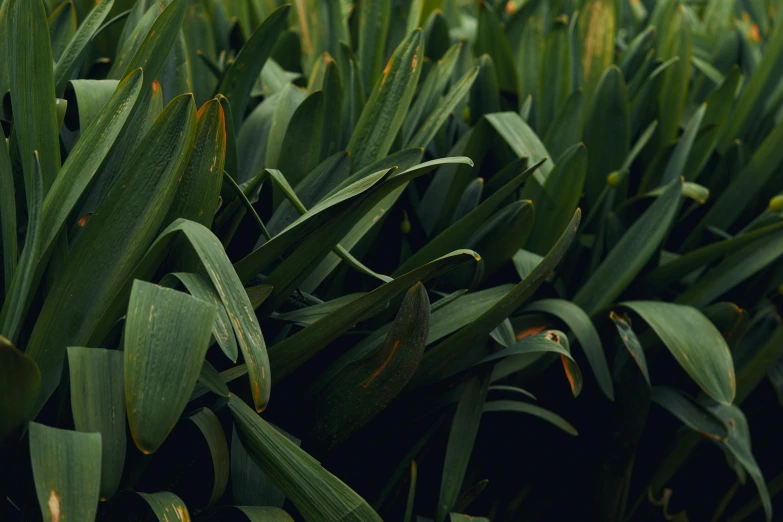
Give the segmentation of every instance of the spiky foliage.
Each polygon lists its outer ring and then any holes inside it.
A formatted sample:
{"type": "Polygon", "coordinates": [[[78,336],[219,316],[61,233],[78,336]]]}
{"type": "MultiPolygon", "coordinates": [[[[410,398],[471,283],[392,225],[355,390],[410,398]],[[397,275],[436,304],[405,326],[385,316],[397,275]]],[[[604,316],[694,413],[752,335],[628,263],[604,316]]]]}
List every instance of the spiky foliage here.
{"type": "Polygon", "coordinates": [[[5,140],[0,147],[0,293],[0,505],[3,520],[87,521],[155,520],[344,521],[401,520],[509,520],[771,520],[773,498],[781,489],[777,394],[783,387],[783,329],[777,310],[783,274],[783,123],[783,29],[780,0],[409,0],[298,0],[289,6],[274,0],[3,0],[0,4],[0,116],[5,140]]]}

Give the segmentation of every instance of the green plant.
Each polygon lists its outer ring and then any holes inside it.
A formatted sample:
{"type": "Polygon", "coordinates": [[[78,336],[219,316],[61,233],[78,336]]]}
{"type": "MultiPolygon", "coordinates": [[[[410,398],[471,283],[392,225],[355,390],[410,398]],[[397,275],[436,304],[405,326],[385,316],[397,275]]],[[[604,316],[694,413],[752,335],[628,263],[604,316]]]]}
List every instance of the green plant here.
{"type": "Polygon", "coordinates": [[[4,520],[340,520],[468,520],[467,512],[494,520],[686,520],[772,520],[773,499],[783,485],[774,419],[783,382],[783,330],[778,312],[783,274],[783,180],[777,175],[783,158],[783,29],[780,0],[482,0],[298,0],[291,5],[272,0],[3,0],[0,4],[0,120],[6,139],[0,147],[1,296],[0,335],[0,509],[4,520]]]}

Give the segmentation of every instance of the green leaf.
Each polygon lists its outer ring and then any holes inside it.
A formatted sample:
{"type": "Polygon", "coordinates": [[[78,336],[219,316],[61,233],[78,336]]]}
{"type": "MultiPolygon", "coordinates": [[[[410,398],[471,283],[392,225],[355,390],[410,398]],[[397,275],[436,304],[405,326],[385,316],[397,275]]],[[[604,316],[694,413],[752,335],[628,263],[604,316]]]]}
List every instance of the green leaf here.
{"type": "Polygon", "coordinates": [[[490,401],[484,404],[483,412],[514,412],[523,413],[535,416],[552,424],[568,434],[574,436],[578,436],[578,432],[573,426],[560,416],[539,406],[532,404],[518,401],[502,400],[490,401]]]}
{"type": "Polygon", "coordinates": [[[280,100],[276,102],[266,145],[266,161],[265,166],[268,168],[276,168],[280,161],[281,150],[287,133],[287,129],[296,111],[306,98],[306,92],[293,84],[289,84],[280,93],[280,100]]]}
{"type": "Polygon", "coordinates": [[[471,122],[477,122],[483,115],[499,112],[501,111],[500,95],[497,72],[492,58],[487,54],[483,54],[476,61],[479,71],[475,87],[471,90],[469,100],[469,112],[471,122]]]}
{"type": "Polygon", "coordinates": [[[12,166],[7,143],[3,139],[0,143],[0,227],[0,244],[3,254],[3,280],[4,284],[3,295],[7,297],[18,262],[17,214],[16,205],[16,191],[23,188],[15,188],[12,166]]]}
{"type": "Polygon", "coordinates": [[[548,130],[551,123],[564,105],[568,97],[573,90],[571,37],[570,37],[568,24],[561,19],[556,19],[547,39],[541,61],[541,69],[539,77],[537,125],[542,132],[548,130]]]}
{"type": "Polygon", "coordinates": [[[141,67],[144,71],[142,89],[134,107],[104,164],[84,207],[84,213],[94,211],[102,200],[106,198],[110,187],[117,179],[121,172],[137,159],[135,154],[158,115],[158,103],[162,108],[163,94],[159,81],[169,56],[180,33],[181,26],[188,3],[187,0],[174,0],[160,12],[161,3],[152,3],[144,18],[154,15],[147,26],[139,25],[140,33],[134,32],[134,37],[139,39],[132,49],[128,49],[119,55],[109,73],[109,78],[116,79],[126,77],[134,70],[141,67]]]}
{"type": "MultiPolygon", "coordinates": [[[[534,328],[534,334],[524,336],[513,345],[486,356],[473,364],[474,368],[488,363],[520,356],[527,356],[533,354],[550,353],[559,354],[572,394],[576,397],[580,394],[583,387],[583,376],[580,368],[571,354],[568,339],[563,333],[555,330],[549,330],[539,333],[544,328],[534,328]]],[[[493,372],[493,381],[497,380],[493,372]]]]}
{"type": "Polygon", "coordinates": [[[464,386],[451,424],[442,474],[440,491],[435,520],[443,521],[448,513],[453,509],[459,495],[477,434],[488,388],[491,371],[482,374],[472,377],[464,386]]]}
{"type": "Polygon", "coordinates": [[[745,210],[759,197],[762,190],[772,178],[783,158],[783,147],[778,146],[783,138],[783,124],[777,124],[755,151],[749,164],[741,171],[737,173],[730,184],[721,194],[696,228],[692,231],[691,236],[699,237],[707,227],[715,227],[726,230],[732,227],[745,210]]]}
{"type": "Polygon", "coordinates": [[[614,53],[618,22],[617,6],[615,0],[597,0],[584,4],[577,21],[580,47],[582,69],[584,76],[584,86],[587,99],[591,99],[592,94],[597,87],[605,70],[614,64],[614,53]]]}
{"type": "Polygon", "coordinates": [[[713,404],[708,407],[730,427],[728,439],[723,444],[728,451],[749,474],[757,487],[767,522],[772,521],[772,506],[769,491],[759,466],[752,452],[750,432],[747,420],[742,411],[736,406],[729,406],[721,404],[713,404]]]}
{"type": "MultiPolygon", "coordinates": [[[[705,306],[715,300],[729,290],[735,287],[783,256],[783,234],[779,233],[738,250],[734,250],[719,264],[712,268],[687,290],[678,296],[676,301],[680,303],[700,307],[705,306]]],[[[742,236],[730,240],[736,245],[742,236]]]]}
{"type": "MultiPolygon", "coordinates": [[[[285,173],[287,181],[294,186],[300,183],[320,162],[320,147],[325,105],[324,92],[319,90],[309,95],[295,110],[285,131],[285,137],[282,142],[276,168],[285,173]],[[301,144],[314,144],[303,148],[301,144]]],[[[281,196],[278,192],[275,205],[278,206],[281,196]]]]}
{"type": "Polygon", "coordinates": [[[686,17],[685,10],[678,7],[674,12],[672,19],[667,21],[669,25],[662,37],[659,54],[663,60],[678,57],[680,59],[664,72],[663,82],[659,97],[659,111],[658,142],[661,147],[676,139],[687,99],[688,86],[691,73],[692,37],[689,21],[686,17]]]}
{"type": "Polygon", "coordinates": [[[364,89],[369,90],[376,82],[381,73],[387,36],[389,29],[391,14],[391,0],[364,0],[359,7],[358,51],[359,55],[359,68],[362,74],[364,89]]]}
{"type": "Polygon", "coordinates": [[[8,438],[20,427],[33,417],[35,413],[34,409],[40,389],[41,378],[39,369],[33,360],[15,347],[7,338],[0,336],[0,447],[2,447],[8,438]]]}
{"type": "Polygon", "coordinates": [[[229,405],[241,440],[255,462],[285,494],[297,508],[307,522],[369,522],[382,520],[365,501],[341,481],[321,466],[317,461],[272,427],[236,396],[232,395],[229,399],[229,405]]]}
{"type": "MultiPolygon", "coordinates": [[[[646,277],[643,282],[648,288],[660,288],[682,279],[702,267],[706,266],[723,257],[746,249],[753,252],[766,250],[766,246],[774,242],[775,238],[783,228],[783,222],[770,225],[726,239],[711,244],[689,252],[684,255],[659,266],[646,277]]],[[[749,258],[748,262],[755,262],[749,258]]]]}
{"type": "Polygon", "coordinates": [[[290,4],[286,4],[272,12],[269,16],[255,31],[243,47],[224,75],[218,88],[218,92],[222,93],[231,103],[234,129],[239,129],[244,118],[245,111],[252,87],[259,75],[265,62],[285,25],[290,8],[290,4]]]}
{"type": "Polygon", "coordinates": [[[315,424],[314,436],[325,448],[331,448],[343,442],[351,434],[363,426],[386,407],[405,386],[415,371],[423,353],[428,333],[430,318],[430,305],[426,290],[421,283],[416,283],[407,292],[382,346],[375,352],[360,360],[351,363],[339,371],[319,394],[316,402],[314,417],[315,424]]]}
{"type": "Polygon", "coordinates": [[[353,170],[357,171],[387,155],[403,122],[410,103],[413,97],[422,67],[423,55],[422,32],[417,29],[404,39],[395,50],[375,86],[354,129],[347,147],[353,158],[353,170]]]}
{"type": "Polygon", "coordinates": [[[275,369],[275,381],[281,380],[351,327],[374,314],[383,305],[418,281],[422,282],[445,273],[470,260],[479,260],[476,253],[466,250],[459,250],[435,260],[394,279],[317,321],[310,326],[274,346],[270,351],[270,358],[275,369]]]}
{"type": "Polygon", "coordinates": [[[502,112],[504,113],[490,114],[485,116],[487,120],[517,155],[519,157],[527,157],[530,162],[535,164],[542,160],[546,160],[534,174],[534,178],[543,187],[554,165],[552,159],[538,136],[516,112],[502,112]]]}
{"type": "Polygon", "coordinates": [[[736,391],[736,381],[733,363],[729,349],[723,337],[714,325],[700,312],[692,307],[668,303],[649,301],[630,301],[621,303],[635,312],[651,327],[689,376],[700,386],[702,390],[715,400],[725,404],[732,404],[736,391]]]}
{"type": "Polygon", "coordinates": [[[216,307],[217,313],[215,322],[212,327],[212,334],[223,352],[232,362],[236,362],[238,355],[238,348],[232,325],[220,296],[209,278],[199,273],[175,272],[166,275],[159,284],[166,287],[175,288],[180,282],[191,295],[216,307]]]}
{"type": "Polygon", "coordinates": [[[415,100],[406,114],[403,125],[403,143],[409,143],[413,135],[420,126],[424,118],[434,110],[441,95],[451,79],[462,48],[462,43],[458,42],[449,48],[442,58],[429,70],[419,90],[415,100]]]}
{"type": "Polygon", "coordinates": [[[211,226],[218,203],[222,183],[226,152],[226,124],[224,112],[218,100],[212,99],[207,102],[198,110],[194,142],[184,174],[180,180],[175,198],[164,221],[166,226],[178,218],[182,218],[197,222],[207,227],[211,226]]]}
{"type": "Polygon", "coordinates": [[[94,520],[98,507],[99,489],[101,481],[101,435],[97,433],[82,433],[54,428],[32,422],[29,427],[30,453],[34,483],[44,522],[57,522],[63,520],[81,520],[89,522],[94,520]]]}
{"type": "MultiPolygon", "coordinates": [[[[35,174],[34,151],[38,150],[43,183],[41,194],[45,196],[56,177],[60,167],[60,155],[55,100],[54,80],[52,66],[53,60],[47,20],[42,0],[8,0],[6,36],[9,45],[7,50],[8,74],[10,79],[11,101],[14,113],[18,116],[14,119],[14,130],[18,139],[19,153],[27,186],[31,186],[35,174]]],[[[33,195],[27,193],[28,207],[33,195]]]]}
{"type": "Polygon", "coordinates": [[[783,26],[777,24],[768,39],[761,59],[751,76],[743,87],[742,91],[727,123],[722,129],[717,146],[718,151],[722,154],[726,152],[733,142],[738,139],[746,142],[750,132],[759,122],[764,103],[768,100],[773,91],[777,87],[783,53],[783,26]]]}
{"type": "Polygon", "coordinates": [[[52,54],[55,61],[59,59],[63,51],[67,46],[77,29],[77,23],[76,10],[72,1],[62,3],[52,11],[50,13],[47,20],[51,41],[52,54]]]}
{"type": "Polygon", "coordinates": [[[679,139],[670,157],[665,170],[662,175],[662,184],[666,185],[672,181],[682,177],[689,182],[695,179],[695,173],[685,171],[686,162],[689,156],[707,109],[707,104],[702,104],[689,121],[682,135],[679,139]]]}
{"type": "Polygon", "coordinates": [[[365,292],[345,295],[329,301],[307,307],[278,314],[273,317],[278,320],[294,322],[306,325],[310,325],[327,315],[366,294],[365,292]]]}
{"type": "Polygon", "coordinates": [[[574,145],[580,142],[582,134],[581,124],[583,116],[584,95],[582,89],[577,89],[566,99],[557,115],[548,129],[543,141],[546,148],[552,155],[552,159],[557,163],[565,152],[574,145]]]}
{"type": "Polygon", "coordinates": [[[146,455],[155,452],[166,438],[184,409],[198,377],[209,342],[211,328],[217,312],[215,306],[186,294],[136,280],[131,291],[125,328],[124,351],[125,394],[130,429],[137,447],[146,455]]]}
{"type": "Polygon", "coordinates": [[[483,224],[492,216],[496,209],[522,186],[537,170],[544,163],[540,161],[535,165],[525,170],[512,179],[465,216],[438,235],[404,262],[392,275],[398,275],[424,263],[430,261],[466,244],[467,239],[483,224]]]}
{"type": "Polygon", "coordinates": [[[130,515],[133,519],[153,522],[190,522],[191,518],[187,508],[182,500],[176,495],[170,492],[144,493],[127,490],[121,493],[106,505],[105,513],[101,517],[111,521],[127,519],[130,515]]]}
{"type": "Polygon", "coordinates": [[[567,224],[577,207],[580,200],[588,166],[588,151],[582,143],[573,146],[563,153],[547,178],[543,187],[533,183],[528,183],[522,191],[521,197],[531,200],[536,213],[536,224],[533,228],[530,236],[525,244],[525,248],[535,253],[543,255],[552,247],[556,240],[558,234],[567,224]]]}
{"type": "Polygon", "coordinates": [[[430,382],[438,377],[441,370],[455,361],[469,349],[484,341],[489,333],[530,298],[558,264],[567,251],[576,234],[582,213],[577,209],[571,221],[555,245],[530,275],[519,283],[497,303],[472,322],[426,353],[421,362],[418,370],[411,382],[413,386],[430,382]]]}
{"type": "Polygon", "coordinates": [[[428,146],[447,119],[457,106],[468,94],[479,73],[479,67],[475,67],[464,75],[456,84],[451,87],[446,95],[437,104],[428,115],[411,139],[405,146],[421,147],[424,148],[428,146]]]}
{"type": "Polygon", "coordinates": [[[715,126],[696,138],[684,170],[689,180],[694,180],[702,169],[715,149],[723,127],[733,106],[737,89],[742,79],[741,69],[735,65],[728,73],[724,81],[711,93],[706,102],[707,107],[702,124],[702,130],[711,126],[715,126]]]}
{"type": "MultiPolygon", "coordinates": [[[[172,245],[176,248],[182,239],[186,241],[188,254],[194,254],[198,259],[200,266],[209,278],[218,294],[227,313],[245,362],[250,369],[250,388],[255,406],[259,411],[264,409],[268,403],[271,387],[269,363],[264,339],[249,296],[242,285],[217,237],[206,228],[196,223],[181,219],[176,221],[160,234],[133,272],[132,278],[149,280],[153,278],[159,266],[166,258],[172,245]]],[[[129,281],[114,300],[104,316],[103,324],[113,324],[122,314],[122,310],[132,287],[129,281]]],[[[265,287],[259,293],[261,297],[270,289],[265,287]]]]}
{"type": "Polygon", "coordinates": [[[67,351],[68,357],[70,397],[75,429],[80,432],[89,433],[96,432],[101,434],[101,474],[100,497],[105,500],[112,497],[118,488],[124,467],[126,447],[125,415],[125,398],[123,356],[121,351],[97,348],[69,347],[67,351]]]}
{"type": "Polygon", "coordinates": [[[102,202],[87,223],[79,239],[69,253],[61,276],[50,289],[28,343],[27,352],[39,365],[42,375],[42,391],[39,407],[45,402],[59,383],[65,347],[71,345],[88,345],[94,333],[101,325],[101,317],[119,290],[126,284],[131,269],[141,258],[153,239],[175,194],[177,182],[183,171],[192,142],[196,118],[192,97],[186,94],[173,100],[141,143],[138,156],[118,175],[116,187],[102,202]]]}
{"type": "Polygon", "coordinates": [[[513,94],[518,93],[518,86],[515,63],[510,44],[493,8],[488,2],[479,2],[479,9],[478,24],[474,46],[474,52],[477,57],[487,53],[496,66],[499,88],[503,91],[513,94]]]}
{"type": "Polygon", "coordinates": [[[679,205],[682,182],[678,179],[670,183],[663,194],[643,213],[625,233],[601,264],[576,294],[573,301],[592,316],[611,304],[626,288],[638,274],[653,255],[666,235],[679,205]]]}
{"type": "Polygon", "coordinates": [[[612,66],[603,73],[593,95],[585,127],[584,143],[589,153],[587,173],[585,184],[585,197],[590,209],[594,211],[600,193],[606,185],[606,175],[620,169],[629,152],[631,135],[630,110],[626,85],[621,72],[616,66],[612,66]],[[612,118],[606,118],[609,113],[612,118]]]}
{"type": "Polygon", "coordinates": [[[93,7],[87,16],[82,22],[75,34],[57,60],[54,69],[54,76],[55,94],[60,95],[63,91],[68,81],[72,75],[86,47],[95,35],[114,5],[114,0],[102,0],[93,7]]]}
{"type": "Polygon", "coordinates": [[[38,152],[33,151],[35,171],[30,178],[30,182],[25,184],[28,201],[27,209],[28,215],[27,232],[24,245],[9,293],[0,312],[0,330],[13,342],[18,342],[27,313],[37,286],[39,274],[36,270],[36,260],[42,252],[42,203],[44,190],[41,167],[38,152]]]}
{"type": "Polygon", "coordinates": [[[623,343],[629,354],[639,368],[648,386],[652,386],[651,385],[647,363],[641,343],[633,330],[630,323],[630,319],[626,316],[622,317],[614,312],[610,312],[609,318],[612,320],[623,343]]]}
{"type": "MultiPolygon", "coordinates": [[[[465,294],[465,290],[455,292],[449,296],[438,301],[432,306],[429,331],[426,344],[429,345],[456,331],[477,318],[496,303],[512,289],[514,285],[503,285],[501,286],[465,294]]],[[[311,389],[315,395],[340,371],[352,362],[364,359],[378,349],[391,328],[391,322],[375,331],[342,355],[319,375],[318,379],[311,385],[311,389]]]]}
{"type": "Polygon", "coordinates": [[[691,429],[713,440],[725,441],[729,436],[729,426],[707,408],[678,390],[666,387],[652,387],[652,400],[668,411],[691,429]]]}
{"type": "Polygon", "coordinates": [[[83,120],[81,136],[69,155],[44,201],[42,221],[42,248],[47,250],[68,216],[84,193],[120,133],[134,106],[141,89],[143,78],[142,70],[137,68],[118,84],[113,95],[88,125],[83,120]]]}
{"type": "Polygon", "coordinates": [[[527,305],[524,310],[528,312],[540,312],[549,314],[559,318],[567,325],[581,345],[601,389],[610,400],[614,400],[614,393],[611,375],[609,369],[599,335],[589,316],[583,310],[573,303],[560,299],[542,299],[527,305]]]}

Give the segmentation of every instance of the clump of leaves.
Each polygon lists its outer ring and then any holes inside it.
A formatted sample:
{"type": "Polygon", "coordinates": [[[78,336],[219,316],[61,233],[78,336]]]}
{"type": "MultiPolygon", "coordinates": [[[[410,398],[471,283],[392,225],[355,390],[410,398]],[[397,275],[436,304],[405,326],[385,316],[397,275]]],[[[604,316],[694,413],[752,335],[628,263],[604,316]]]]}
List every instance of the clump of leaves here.
{"type": "Polygon", "coordinates": [[[0,5],[0,220],[2,269],[0,273],[0,508],[4,520],[239,520],[247,521],[492,520],[771,520],[783,462],[767,419],[780,406],[783,330],[778,310],[783,279],[783,182],[781,178],[783,34],[780,1],[450,0],[302,0],[298,2],[190,0],[1,0],[0,5]]]}

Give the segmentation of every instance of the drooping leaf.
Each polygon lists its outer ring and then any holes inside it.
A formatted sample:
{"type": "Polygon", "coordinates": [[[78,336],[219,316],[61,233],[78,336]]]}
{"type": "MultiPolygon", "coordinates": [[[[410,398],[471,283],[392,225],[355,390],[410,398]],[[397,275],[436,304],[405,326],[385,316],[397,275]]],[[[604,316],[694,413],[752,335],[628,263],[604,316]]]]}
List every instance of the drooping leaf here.
{"type": "Polygon", "coordinates": [[[678,390],[666,387],[652,387],[652,400],[668,411],[691,429],[713,440],[725,441],[729,435],[729,427],[724,422],[708,409],[678,390]]]}
{"type": "Polygon", "coordinates": [[[375,512],[363,499],[336,477],[323,468],[319,463],[272,427],[236,396],[232,396],[228,401],[240,438],[251,457],[295,505],[306,521],[311,522],[321,521],[328,522],[348,521],[363,522],[380,522],[381,518],[375,512]]]}
{"type": "Polygon", "coordinates": [[[230,319],[218,293],[210,279],[199,273],[175,272],[166,275],[159,284],[172,288],[181,283],[191,295],[215,306],[217,311],[215,323],[212,327],[212,334],[224,353],[231,361],[236,362],[238,351],[236,339],[230,319]]]}
{"type": "Polygon", "coordinates": [[[408,290],[383,344],[376,352],[343,368],[326,386],[319,395],[315,409],[315,423],[314,436],[327,448],[340,444],[352,433],[360,428],[387,406],[404,387],[415,371],[423,353],[428,334],[430,318],[430,305],[426,290],[422,284],[418,282],[408,290]]]}
{"type": "Polygon", "coordinates": [[[546,409],[536,405],[519,401],[501,400],[496,401],[489,401],[484,404],[483,412],[514,412],[523,413],[535,416],[552,424],[568,434],[573,436],[577,436],[578,432],[573,426],[560,416],[546,409]]]}
{"type": "Polygon", "coordinates": [[[274,379],[278,381],[292,372],[342,333],[364,319],[369,317],[388,301],[418,281],[422,282],[447,272],[458,266],[471,260],[476,261],[478,257],[473,251],[462,250],[453,252],[398,277],[392,281],[383,285],[317,321],[310,326],[274,346],[270,351],[270,358],[276,369],[274,379]]]}
{"type": "Polygon", "coordinates": [[[106,197],[87,223],[78,241],[69,254],[62,274],[48,294],[28,343],[27,352],[40,366],[42,377],[42,393],[39,406],[47,400],[59,382],[66,345],[87,345],[100,323],[102,315],[117,293],[127,282],[130,271],[145,253],[162,221],[174,196],[177,181],[185,166],[195,127],[195,109],[191,96],[186,95],[173,99],[141,144],[140,153],[118,176],[116,188],[106,197]]]}
{"type": "Polygon", "coordinates": [[[601,389],[610,400],[614,400],[614,392],[611,376],[599,335],[588,315],[574,303],[559,299],[541,299],[533,302],[525,307],[525,311],[547,313],[555,316],[562,320],[571,330],[583,349],[601,389]]]}
{"type": "Polygon", "coordinates": [[[121,351],[96,348],[68,347],[68,357],[70,396],[75,428],[78,432],[91,433],[101,433],[101,473],[100,496],[104,500],[112,497],[118,488],[124,467],[126,447],[125,415],[125,398],[123,356],[121,351]]]}
{"type": "Polygon", "coordinates": [[[655,332],[689,376],[710,396],[717,401],[726,404],[732,404],[736,391],[736,382],[733,362],[726,341],[714,325],[700,312],[692,307],[668,303],[649,301],[629,301],[622,304],[640,315],[655,332]]]}
{"type": "Polygon", "coordinates": [[[571,221],[558,241],[530,275],[519,283],[497,303],[475,320],[426,353],[421,362],[419,368],[411,381],[413,386],[429,382],[437,377],[440,371],[456,360],[468,349],[485,339],[488,334],[506,318],[528,300],[554,269],[568,250],[576,234],[582,213],[577,209],[571,221]]]}
{"type": "MultiPolygon", "coordinates": [[[[193,253],[217,292],[228,315],[245,362],[250,369],[250,388],[256,408],[260,411],[264,409],[268,403],[271,386],[270,370],[265,342],[248,293],[242,286],[219,240],[205,227],[194,222],[180,219],[173,223],[161,233],[134,270],[131,276],[105,312],[103,324],[112,324],[121,316],[130,293],[132,279],[151,280],[168,253],[171,246],[177,247],[180,239],[185,240],[189,254],[193,253]]],[[[256,299],[263,300],[270,290],[265,284],[261,289],[257,289],[253,292],[256,299]]]]}

